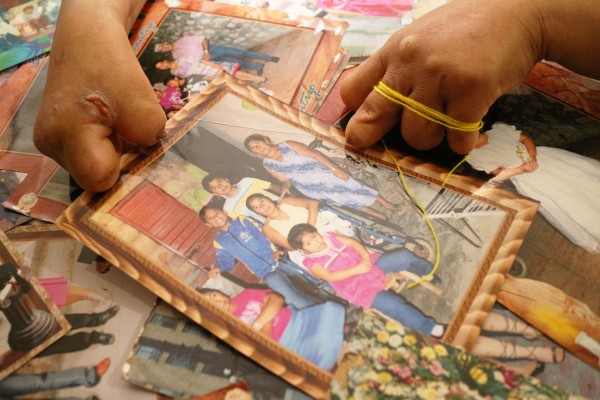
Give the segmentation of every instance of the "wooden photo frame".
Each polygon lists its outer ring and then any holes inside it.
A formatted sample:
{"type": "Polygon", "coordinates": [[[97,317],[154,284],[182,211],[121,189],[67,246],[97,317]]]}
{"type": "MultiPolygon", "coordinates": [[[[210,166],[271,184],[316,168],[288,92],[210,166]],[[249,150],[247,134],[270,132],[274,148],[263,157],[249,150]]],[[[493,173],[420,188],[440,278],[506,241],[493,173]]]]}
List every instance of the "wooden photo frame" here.
{"type": "Polygon", "coordinates": [[[70,194],[73,188],[68,173],[53,160],[41,154],[33,144],[33,127],[43,96],[48,66],[48,57],[44,56],[24,64],[15,72],[5,84],[6,88],[12,91],[15,96],[8,96],[0,101],[0,105],[6,106],[9,112],[0,118],[0,171],[14,181],[14,176],[18,174],[20,183],[16,186],[7,187],[1,203],[8,209],[30,217],[52,222],[63,212],[71,201],[70,194]]]}
{"type": "MultiPolygon", "coordinates": [[[[36,376],[47,376],[43,384],[21,387],[21,395],[35,396],[52,389],[54,397],[80,396],[84,397],[94,394],[103,398],[155,399],[156,395],[133,386],[121,379],[121,361],[127,354],[122,351],[131,347],[138,331],[155,303],[156,297],[142,286],[135,283],[120,270],[115,267],[100,274],[97,268],[96,255],[54,224],[19,225],[6,233],[9,239],[59,308],[61,312],[71,325],[71,331],[59,339],[16,372],[26,374],[25,378],[36,376]],[[82,372],[89,380],[80,379],[82,372]]],[[[16,393],[3,391],[4,396],[16,393]]]]}
{"type": "MultiPolygon", "coordinates": [[[[205,91],[169,120],[166,129],[167,137],[146,154],[125,163],[121,180],[106,194],[83,193],[58,220],[57,224],[196,322],[275,373],[315,397],[326,397],[331,377],[330,372],[303,358],[219,308],[196,289],[217,287],[227,294],[234,295],[243,289],[263,287],[268,277],[259,280],[260,273],[239,253],[223,241],[205,211],[218,209],[226,201],[211,184],[217,176],[221,182],[250,182],[274,198],[318,199],[319,209],[334,215],[328,229],[341,242],[346,234],[372,257],[401,253],[408,258],[394,259],[393,265],[409,265],[407,259],[428,264],[427,271],[416,274],[386,274],[386,293],[402,291],[402,297],[427,317],[447,326],[442,340],[468,350],[473,344],[537,209],[537,203],[474,178],[451,176],[442,188],[447,171],[413,157],[374,148],[360,152],[344,146],[343,132],[223,73],[205,91]],[[318,188],[302,189],[296,177],[278,180],[284,172],[268,173],[260,159],[244,147],[244,141],[251,147],[250,135],[259,133],[273,145],[283,143],[313,155],[319,164],[327,166],[327,171],[304,173],[318,188]],[[362,191],[368,185],[370,197],[366,204],[353,201],[359,196],[333,178],[336,173],[340,180],[354,180],[362,191]],[[405,185],[423,203],[433,227],[433,234],[421,211],[406,194],[405,185]],[[324,196],[332,189],[342,193],[342,200],[324,196]],[[436,274],[441,280],[424,281],[436,274]],[[213,268],[221,266],[223,274],[213,268]],[[401,181],[397,168],[403,172],[401,181]]],[[[334,294],[321,280],[270,286],[280,293],[292,287],[307,296],[318,294],[325,303],[338,301],[345,306],[346,320],[359,318],[364,309],[386,314],[381,306],[366,307],[357,300],[348,300],[337,287],[334,294]]],[[[264,228],[257,216],[244,209],[245,201],[224,205],[233,220],[264,228]]],[[[305,263],[306,249],[305,253],[288,251],[292,264],[305,263]]],[[[289,308],[296,304],[293,296],[283,295],[289,308]]],[[[245,241],[268,234],[239,235],[245,241]]],[[[284,260],[272,264],[280,271],[284,260]]],[[[295,270],[305,278],[311,274],[295,270]]]]}
{"type": "Polygon", "coordinates": [[[0,380],[5,378],[36,355],[67,333],[70,328],[69,324],[28,267],[24,266],[21,258],[4,232],[0,230],[0,271],[3,277],[0,292],[2,318],[0,322],[1,335],[0,380]]]}
{"type": "MultiPolygon", "coordinates": [[[[134,26],[130,40],[144,70],[156,90],[166,89],[165,79],[174,75],[184,76],[186,71],[194,74],[187,76],[187,81],[195,80],[193,86],[189,81],[189,95],[200,91],[212,79],[215,61],[218,68],[239,68],[232,72],[237,78],[244,80],[273,96],[306,112],[311,113],[324,95],[336,72],[346,60],[344,50],[339,47],[347,24],[343,22],[315,17],[289,14],[281,11],[232,5],[215,2],[179,1],[171,7],[172,2],[158,0],[146,6],[143,19],[134,26]],[[180,38],[193,37],[205,37],[209,41],[204,45],[210,50],[211,58],[204,58],[203,63],[212,63],[213,67],[201,72],[197,62],[192,64],[190,60],[199,58],[197,53],[159,49],[162,43],[176,44],[180,38]],[[176,72],[164,66],[157,67],[157,62],[181,60],[176,72]],[[195,65],[183,68],[185,63],[195,65]]],[[[162,105],[168,113],[170,107],[162,105]]]]}

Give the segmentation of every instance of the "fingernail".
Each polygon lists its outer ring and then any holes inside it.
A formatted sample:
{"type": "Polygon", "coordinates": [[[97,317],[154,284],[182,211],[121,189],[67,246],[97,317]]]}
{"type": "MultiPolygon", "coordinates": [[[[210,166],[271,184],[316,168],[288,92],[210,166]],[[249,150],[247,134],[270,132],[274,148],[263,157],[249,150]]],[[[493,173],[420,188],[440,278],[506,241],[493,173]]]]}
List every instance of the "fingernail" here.
{"type": "Polygon", "coordinates": [[[347,134],[346,137],[346,144],[350,145],[351,147],[360,148],[361,148],[361,141],[359,137],[355,134],[347,134]]]}

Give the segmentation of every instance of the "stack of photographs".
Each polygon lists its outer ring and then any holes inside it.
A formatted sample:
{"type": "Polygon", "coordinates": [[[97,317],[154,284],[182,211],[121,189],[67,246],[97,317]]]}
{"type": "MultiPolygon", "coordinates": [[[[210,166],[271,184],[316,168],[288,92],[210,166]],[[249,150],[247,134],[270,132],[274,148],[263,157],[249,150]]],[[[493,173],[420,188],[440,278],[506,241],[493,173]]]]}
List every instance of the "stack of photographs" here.
{"type": "MultiPolygon", "coordinates": [[[[538,228],[540,198],[464,163],[448,175],[461,158],[441,148],[427,153],[412,150],[396,135],[388,135],[385,144],[358,151],[345,144],[343,128],[349,117],[338,92],[341,79],[374,48],[346,46],[343,39],[366,34],[359,25],[368,19],[338,9],[334,16],[306,1],[309,12],[286,13],[287,1],[251,7],[216,2],[156,0],[147,3],[130,33],[131,45],[168,119],[165,136],[157,146],[121,158],[122,177],[109,192],[94,194],[80,191],[63,168],[33,147],[33,124],[41,103],[48,67],[48,56],[31,59],[10,74],[0,87],[12,95],[0,98],[0,170],[3,208],[0,223],[3,232],[1,262],[6,266],[4,296],[24,298],[16,289],[25,288],[49,327],[35,345],[22,350],[12,335],[14,315],[0,319],[7,340],[0,368],[0,379],[12,373],[18,381],[52,377],[36,393],[40,397],[57,376],[68,376],[72,386],[55,388],[54,397],[215,398],[230,390],[266,399],[342,396],[372,383],[364,365],[375,365],[379,350],[395,358],[398,351],[435,348],[461,367],[481,365],[476,357],[461,351],[473,349],[497,300],[535,326],[529,302],[515,303],[515,294],[531,283],[532,300],[547,299],[549,293],[587,310],[585,304],[532,280],[516,280],[506,275],[527,274],[527,266],[541,263],[538,234],[560,236],[559,227],[538,228]],[[68,327],[73,314],[102,316],[105,324],[68,327]],[[64,295],[95,287],[99,276],[102,290],[70,304],[64,295]],[[78,377],[96,377],[84,385],[78,377]],[[213,366],[206,357],[222,360],[213,366]],[[35,228],[39,219],[49,224],[35,228]],[[164,301],[155,307],[156,295],[164,301]]],[[[521,130],[539,145],[575,149],[598,136],[596,92],[557,65],[539,64],[521,86],[498,100],[485,119],[485,131],[501,128],[514,137],[521,130]],[[578,109],[570,108],[537,92],[546,93],[578,109]]],[[[581,347],[560,340],[561,330],[545,325],[542,332],[595,368],[597,358],[581,347]]],[[[561,236],[565,256],[551,262],[575,264],[584,250],[561,236]]],[[[410,22],[408,14],[377,27],[383,31],[410,22]]],[[[490,376],[511,375],[488,363],[482,367],[490,376]]],[[[523,389],[547,390],[544,385],[523,379],[523,389]]],[[[0,384],[0,395],[28,395],[36,392],[3,392],[0,384]]],[[[39,0],[33,6],[50,8],[54,2],[39,0]]],[[[595,314],[590,311],[583,320],[593,325],[595,314]]]]}

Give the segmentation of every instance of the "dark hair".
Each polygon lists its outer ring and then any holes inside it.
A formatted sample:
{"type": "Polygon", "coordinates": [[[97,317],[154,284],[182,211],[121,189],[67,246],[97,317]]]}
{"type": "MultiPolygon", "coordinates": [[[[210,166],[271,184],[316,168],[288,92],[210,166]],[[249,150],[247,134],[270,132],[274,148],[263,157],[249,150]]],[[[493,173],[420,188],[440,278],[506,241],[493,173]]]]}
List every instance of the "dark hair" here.
{"type": "Polygon", "coordinates": [[[157,64],[161,62],[167,61],[169,61],[165,59],[163,60],[159,60],[154,63],[154,67],[157,69],[161,69],[157,67],[157,64]]]}
{"type": "Polygon", "coordinates": [[[269,144],[273,144],[269,137],[261,134],[253,134],[249,136],[244,140],[244,145],[247,150],[251,151],[249,148],[249,143],[252,141],[261,141],[269,144]]]}
{"type": "Polygon", "coordinates": [[[296,225],[292,227],[289,233],[287,238],[290,245],[293,249],[297,250],[302,249],[302,236],[306,233],[314,233],[318,231],[314,226],[307,223],[302,223],[296,225]]]}
{"type": "Polygon", "coordinates": [[[206,216],[207,211],[213,209],[211,210],[223,211],[223,208],[213,200],[211,199],[209,202],[200,209],[198,214],[202,221],[206,223],[205,214],[206,216]]]}
{"type": "Polygon", "coordinates": [[[251,195],[246,199],[246,207],[251,210],[254,211],[250,206],[250,203],[255,199],[263,198],[268,200],[275,204],[277,204],[277,203],[267,196],[261,193],[255,193],[251,195]]]}
{"type": "Polygon", "coordinates": [[[164,109],[165,115],[166,115],[168,119],[169,117],[169,113],[173,112],[177,112],[179,109],[172,107],[171,107],[167,109],[164,109]]]}
{"type": "Polygon", "coordinates": [[[171,80],[178,79],[178,77],[173,75],[168,75],[170,76],[165,77],[162,84],[167,85],[171,80]]]}
{"type": "Polygon", "coordinates": [[[204,189],[210,193],[212,193],[209,187],[210,182],[213,180],[220,178],[226,179],[230,181],[231,181],[229,177],[219,174],[210,174],[209,172],[209,174],[205,176],[202,180],[201,184],[204,189]]]}

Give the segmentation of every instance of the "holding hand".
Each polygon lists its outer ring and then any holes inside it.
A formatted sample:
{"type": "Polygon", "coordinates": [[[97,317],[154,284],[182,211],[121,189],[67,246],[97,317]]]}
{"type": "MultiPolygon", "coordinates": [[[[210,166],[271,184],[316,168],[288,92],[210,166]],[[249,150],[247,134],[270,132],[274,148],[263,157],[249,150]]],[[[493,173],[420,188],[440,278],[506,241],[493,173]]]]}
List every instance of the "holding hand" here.
{"type": "MultiPolygon", "coordinates": [[[[547,1],[539,0],[489,1],[455,0],[434,10],[396,32],[381,49],[360,66],[341,84],[341,95],[348,107],[357,111],[346,128],[347,143],[360,147],[370,146],[379,140],[401,120],[401,134],[409,145],[421,150],[431,149],[442,142],[445,133],[442,127],[392,102],[373,90],[380,80],[394,91],[463,123],[474,123],[481,120],[495,100],[518,84],[541,58],[557,61],[584,73],[599,74],[599,68],[590,61],[600,54],[600,47],[594,39],[600,34],[600,9],[594,1],[578,0],[574,3],[563,0],[547,1]]],[[[456,153],[467,153],[476,145],[478,133],[447,129],[448,145],[456,153]]]]}
{"type": "Polygon", "coordinates": [[[285,251],[281,250],[278,250],[273,252],[272,256],[275,261],[280,261],[283,256],[285,255],[285,251]]]}
{"type": "Polygon", "coordinates": [[[372,265],[370,261],[362,261],[356,265],[353,269],[356,274],[361,274],[368,273],[371,269],[372,265]]]}
{"type": "Polygon", "coordinates": [[[131,48],[127,33],[144,1],[136,0],[107,0],[100,3],[74,0],[62,4],[58,23],[53,41],[45,92],[34,130],[34,141],[39,150],[56,161],[67,170],[78,184],[85,189],[96,191],[106,190],[115,183],[119,175],[119,160],[122,153],[134,145],[149,146],[155,144],[163,131],[166,118],[153,90],[131,48]]]}

